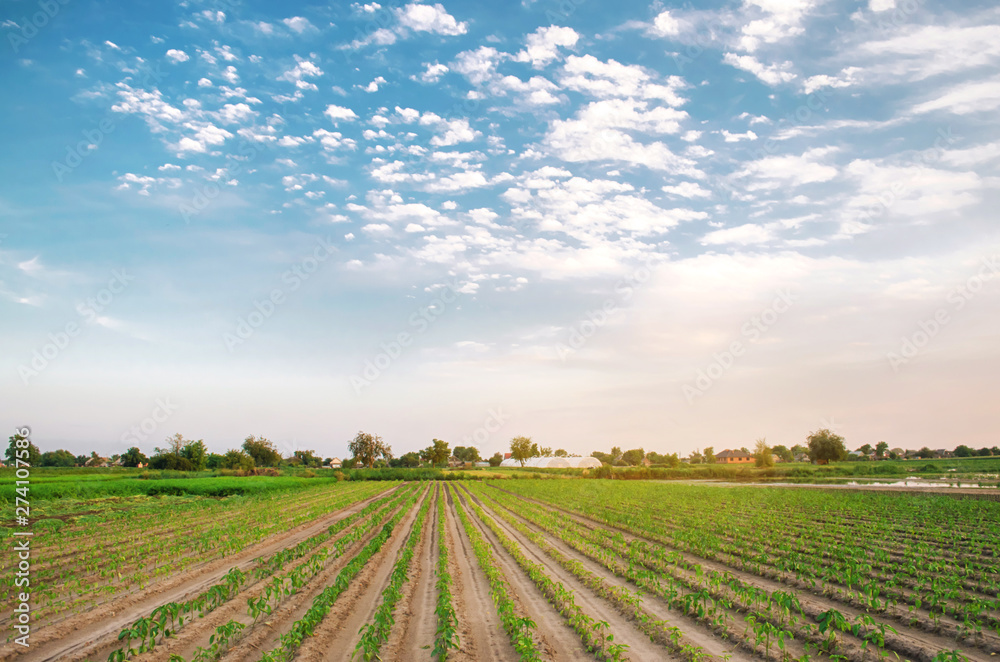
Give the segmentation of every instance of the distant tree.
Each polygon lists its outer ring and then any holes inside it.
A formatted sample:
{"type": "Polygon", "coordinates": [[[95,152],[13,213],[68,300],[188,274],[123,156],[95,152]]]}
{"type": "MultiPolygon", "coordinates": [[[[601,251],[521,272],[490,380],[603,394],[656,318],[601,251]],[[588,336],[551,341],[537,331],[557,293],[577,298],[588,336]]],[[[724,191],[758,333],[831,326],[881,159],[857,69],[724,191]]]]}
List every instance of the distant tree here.
{"type": "Polygon", "coordinates": [[[388,460],[392,458],[391,450],[390,446],[386,444],[380,436],[374,435],[359,430],[356,436],[348,445],[348,449],[360,465],[370,468],[373,468],[376,459],[381,458],[388,460]]]}
{"type": "Polygon", "coordinates": [[[954,452],[954,456],[962,458],[971,457],[975,452],[969,447],[965,445],[960,445],[955,448],[954,452]]]}
{"type": "Polygon", "coordinates": [[[610,454],[611,458],[611,464],[615,464],[622,459],[623,453],[620,447],[614,446],[616,447],[612,447],[610,454]]]}
{"type": "Polygon", "coordinates": [[[916,452],[917,457],[924,459],[931,459],[937,456],[936,452],[932,450],[925,446],[916,452]]]}
{"type": "Polygon", "coordinates": [[[92,451],[91,455],[88,459],[86,463],[87,466],[96,467],[101,467],[107,462],[107,458],[102,456],[95,451],[92,451]]]}
{"type": "Polygon", "coordinates": [[[984,457],[988,457],[992,455],[992,454],[989,448],[982,448],[977,452],[978,457],[979,456],[984,457]]]}
{"type": "Polygon", "coordinates": [[[19,435],[9,436],[9,443],[5,452],[6,462],[9,466],[15,466],[17,458],[33,467],[39,466],[41,459],[41,453],[38,447],[24,436],[19,435]]]}
{"type": "Polygon", "coordinates": [[[843,437],[834,433],[828,429],[820,429],[809,435],[808,440],[809,455],[811,460],[820,464],[826,464],[831,461],[841,461],[846,458],[847,453],[843,437]]]}
{"type": "Polygon", "coordinates": [[[358,464],[358,459],[351,457],[353,458],[347,458],[343,460],[341,465],[342,469],[352,469],[356,468],[358,464]]]}
{"type": "Polygon", "coordinates": [[[220,454],[212,452],[214,453],[209,453],[206,459],[206,469],[213,471],[223,468],[222,463],[225,456],[220,454]]]}
{"type": "Polygon", "coordinates": [[[321,458],[315,455],[315,452],[311,450],[295,450],[290,459],[294,458],[299,465],[309,467],[317,467],[321,466],[321,458]]]}
{"type": "Polygon", "coordinates": [[[568,454],[566,450],[562,449],[556,449],[554,452],[554,456],[557,457],[568,457],[568,454]]]}
{"type": "Polygon", "coordinates": [[[889,447],[888,443],[884,441],[881,441],[876,444],[875,450],[875,454],[877,458],[885,457],[889,447]]]}
{"type": "Polygon", "coordinates": [[[553,451],[551,447],[542,447],[539,451],[539,457],[553,457],[553,451]]]}
{"type": "Polygon", "coordinates": [[[403,455],[399,458],[399,462],[400,466],[405,467],[417,467],[420,463],[420,459],[419,455],[415,452],[408,452],[403,455]]]}
{"type": "Polygon", "coordinates": [[[594,451],[590,456],[597,459],[604,464],[612,464],[613,460],[612,455],[598,451],[594,451]]]}
{"type": "Polygon", "coordinates": [[[756,440],[754,456],[756,466],[764,468],[774,466],[774,454],[772,449],[766,444],[766,438],[761,438],[756,440]]]}
{"type": "Polygon", "coordinates": [[[794,458],[792,451],[785,446],[780,444],[772,447],[772,452],[779,457],[782,462],[792,462],[794,458]]]}
{"type": "Polygon", "coordinates": [[[453,452],[454,457],[464,462],[469,462],[473,463],[481,461],[479,450],[477,447],[473,446],[468,447],[456,446],[453,452]]]}
{"type": "Polygon", "coordinates": [[[522,467],[527,459],[534,457],[534,453],[537,449],[537,445],[533,444],[530,437],[518,436],[510,440],[510,450],[512,458],[520,463],[522,467]]]}
{"type": "Polygon", "coordinates": [[[57,450],[55,451],[45,452],[41,454],[39,462],[40,466],[55,467],[73,467],[75,464],[75,456],[70,452],[66,450],[57,450]]]}
{"type": "Polygon", "coordinates": [[[133,446],[128,449],[122,456],[122,464],[126,467],[138,467],[139,463],[148,464],[149,460],[138,448],[133,446]]]}
{"type": "Polygon", "coordinates": [[[191,464],[194,470],[205,470],[207,463],[208,449],[201,439],[196,441],[187,441],[181,449],[181,456],[188,460],[191,464]]]}
{"type": "Polygon", "coordinates": [[[231,449],[224,454],[220,463],[221,468],[238,470],[243,471],[252,471],[255,467],[255,462],[252,456],[243,450],[231,449]]]}
{"type": "Polygon", "coordinates": [[[990,451],[992,456],[1000,456],[1000,447],[995,446],[990,449],[990,451]]]}
{"type": "Polygon", "coordinates": [[[745,447],[741,447],[739,450],[749,455],[752,454],[750,450],[745,447]]]}
{"type": "Polygon", "coordinates": [[[433,439],[431,444],[422,455],[434,466],[446,465],[451,454],[450,448],[448,443],[442,440],[437,439],[433,439]]]}
{"type": "Polygon", "coordinates": [[[716,457],[714,451],[714,447],[706,447],[703,452],[703,456],[705,464],[716,464],[716,457]]]}
{"type": "Polygon", "coordinates": [[[869,456],[874,452],[874,448],[869,444],[867,443],[856,450],[862,454],[862,455],[869,456]]]}
{"type": "Polygon", "coordinates": [[[490,466],[495,467],[500,466],[503,460],[503,456],[500,452],[496,452],[489,460],[490,466]]]}
{"type": "Polygon", "coordinates": [[[645,451],[641,448],[628,450],[622,454],[622,459],[628,466],[636,466],[641,465],[645,456],[645,451]]]}
{"type": "Polygon", "coordinates": [[[85,455],[77,455],[75,458],[75,465],[80,467],[84,466],[89,458],[85,455]]]}
{"type": "Polygon", "coordinates": [[[704,463],[704,456],[699,449],[697,449],[691,453],[688,459],[688,462],[693,465],[700,464],[704,463]]]}
{"type": "Polygon", "coordinates": [[[269,440],[262,436],[257,437],[253,435],[246,437],[242,445],[242,450],[253,458],[256,467],[277,467],[280,463],[282,458],[275,445],[269,440]]]}
{"type": "Polygon", "coordinates": [[[798,444],[794,445],[790,449],[793,454],[793,456],[797,456],[801,454],[808,454],[809,450],[808,447],[798,444]]]}

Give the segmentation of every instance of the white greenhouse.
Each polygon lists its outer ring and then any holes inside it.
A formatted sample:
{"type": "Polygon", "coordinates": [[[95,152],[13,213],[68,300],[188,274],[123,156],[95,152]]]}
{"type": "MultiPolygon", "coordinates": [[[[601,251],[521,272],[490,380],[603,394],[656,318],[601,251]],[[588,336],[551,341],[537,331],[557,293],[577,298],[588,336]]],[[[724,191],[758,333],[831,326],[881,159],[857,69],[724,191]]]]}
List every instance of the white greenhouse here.
{"type": "MultiPolygon", "coordinates": [[[[524,465],[525,468],[595,468],[601,466],[601,462],[593,457],[536,457],[525,460],[524,465]]],[[[503,460],[500,467],[520,467],[522,463],[511,458],[503,460]]]]}

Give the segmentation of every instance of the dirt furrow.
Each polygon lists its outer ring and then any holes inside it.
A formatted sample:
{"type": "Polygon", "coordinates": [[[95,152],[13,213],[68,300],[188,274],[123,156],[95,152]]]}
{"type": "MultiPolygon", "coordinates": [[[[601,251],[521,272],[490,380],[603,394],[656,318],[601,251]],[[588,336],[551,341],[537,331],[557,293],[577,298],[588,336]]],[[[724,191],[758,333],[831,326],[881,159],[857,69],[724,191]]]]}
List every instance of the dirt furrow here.
{"type": "Polygon", "coordinates": [[[304,641],[295,659],[304,662],[350,662],[355,652],[355,647],[361,637],[360,630],[365,624],[370,623],[381,601],[381,594],[387,585],[395,563],[413,528],[424,499],[429,498],[425,493],[394,528],[391,536],[368,561],[316,628],[312,636],[304,641]]]}
{"type": "Polygon", "coordinates": [[[546,659],[557,661],[588,660],[597,659],[584,646],[580,638],[542,594],[531,580],[517,564],[490,529],[481,523],[473,512],[466,497],[459,495],[463,505],[470,520],[494,549],[494,556],[497,564],[516,595],[516,602],[520,605],[524,612],[536,625],[536,636],[540,643],[540,648],[546,659]]]}
{"type": "Polygon", "coordinates": [[[434,486],[434,497],[427,515],[424,526],[423,539],[413,557],[408,580],[404,588],[404,593],[395,610],[395,623],[381,654],[384,660],[427,660],[434,647],[437,624],[435,611],[437,598],[436,577],[438,525],[437,518],[438,486],[434,486]]]}
{"type": "Polygon", "coordinates": [[[334,523],[363,508],[373,500],[385,495],[386,491],[262,541],[236,554],[199,565],[182,574],[171,576],[142,590],[72,617],[60,623],[32,633],[32,646],[27,652],[15,651],[13,645],[7,643],[0,652],[0,660],[9,660],[15,656],[23,662],[75,661],[90,658],[94,652],[116,642],[120,631],[162,604],[187,600],[196,596],[220,580],[234,566],[246,571],[255,567],[255,559],[272,554],[317,534],[334,523]]]}

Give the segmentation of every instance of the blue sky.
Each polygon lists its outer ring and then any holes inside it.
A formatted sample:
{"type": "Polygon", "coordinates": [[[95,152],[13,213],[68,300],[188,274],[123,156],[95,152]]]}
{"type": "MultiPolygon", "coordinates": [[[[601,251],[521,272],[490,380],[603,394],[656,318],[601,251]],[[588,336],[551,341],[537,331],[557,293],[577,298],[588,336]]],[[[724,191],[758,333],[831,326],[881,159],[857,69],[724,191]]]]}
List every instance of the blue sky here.
{"type": "Polygon", "coordinates": [[[522,433],[547,446],[585,454],[614,445],[685,454],[697,448],[751,446],[756,437],[791,446],[822,426],[843,434],[851,448],[883,440],[902,448],[996,445],[1000,251],[996,219],[1000,158],[1000,9],[988,2],[765,0],[703,4],[566,1],[335,4],[220,2],[5,2],[0,19],[0,140],[0,310],[3,317],[0,410],[8,428],[29,423],[41,447],[112,453],[134,443],[147,452],[177,431],[220,452],[260,433],[284,447],[341,456],[358,429],[380,434],[400,453],[426,446],[435,437],[491,453],[522,433]]]}

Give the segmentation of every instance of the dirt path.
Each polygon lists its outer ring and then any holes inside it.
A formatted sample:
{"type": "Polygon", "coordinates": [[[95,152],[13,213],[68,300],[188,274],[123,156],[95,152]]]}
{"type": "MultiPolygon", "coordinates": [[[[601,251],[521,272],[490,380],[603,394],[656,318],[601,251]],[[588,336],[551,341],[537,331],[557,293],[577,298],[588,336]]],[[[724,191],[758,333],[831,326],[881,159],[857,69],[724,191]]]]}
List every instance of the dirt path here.
{"type": "Polygon", "coordinates": [[[597,659],[584,646],[576,632],[568,625],[504,548],[490,529],[478,521],[470,506],[466,496],[459,496],[470,520],[494,549],[494,557],[498,567],[516,595],[516,600],[520,605],[528,618],[536,623],[536,636],[540,643],[540,648],[545,658],[556,662],[597,659]]]}
{"type": "MultiPolygon", "coordinates": [[[[548,503],[507,492],[518,498],[525,498],[555,513],[559,513],[584,527],[621,533],[626,541],[639,540],[679,552],[689,563],[698,564],[705,569],[729,573],[746,583],[773,592],[778,590],[795,593],[807,614],[815,614],[834,608],[853,622],[862,611],[845,604],[796,587],[797,581],[789,577],[789,583],[780,582],[747,572],[721,562],[712,561],[684,551],[675,549],[658,540],[641,536],[548,503]]],[[[896,621],[892,624],[899,634],[886,633],[886,649],[897,653],[904,659],[930,661],[939,651],[960,648],[966,657],[977,662],[986,662],[996,657],[983,651],[969,649],[965,642],[956,643],[954,639],[917,629],[896,621]]],[[[840,632],[841,637],[855,647],[859,647],[860,642],[855,638],[840,632]]],[[[886,614],[880,614],[878,620],[885,619],[886,614]]]]}
{"type": "Polygon", "coordinates": [[[337,661],[350,662],[361,637],[359,630],[373,619],[374,614],[381,602],[381,594],[387,585],[395,563],[412,531],[424,499],[429,498],[425,493],[394,528],[391,536],[368,561],[316,628],[312,636],[304,641],[295,659],[304,662],[337,661]]]}
{"type": "Polygon", "coordinates": [[[341,519],[362,509],[371,501],[387,494],[388,490],[253,545],[236,554],[199,565],[179,575],[171,576],[140,591],[70,618],[32,634],[32,645],[26,654],[12,644],[6,644],[0,651],[0,660],[18,659],[25,662],[74,661],[92,658],[95,651],[113,646],[120,631],[161,604],[184,601],[197,595],[216,583],[233,567],[238,567],[245,571],[253,567],[256,558],[267,556],[315,535],[341,519]]]}
{"type": "Polygon", "coordinates": [[[520,657],[510,643],[492,600],[489,581],[478,565],[473,549],[457,518],[450,494],[443,485],[441,497],[446,499],[446,535],[449,552],[449,571],[452,577],[453,605],[456,613],[459,649],[448,654],[448,659],[457,662],[518,662],[520,657]]]}
{"type": "Polygon", "coordinates": [[[440,486],[435,485],[430,508],[424,526],[423,539],[412,559],[410,571],[403,595],[395,610],[395,623],[380,656],[386,660],[428,660],[434,648],[437,627],[436,604],[438,593],[436,587],[436,566],[438,558],[437,548],[438,532],[437,504],[440,497],[440,486]]]}

